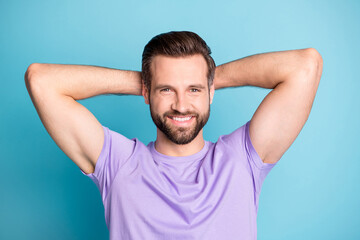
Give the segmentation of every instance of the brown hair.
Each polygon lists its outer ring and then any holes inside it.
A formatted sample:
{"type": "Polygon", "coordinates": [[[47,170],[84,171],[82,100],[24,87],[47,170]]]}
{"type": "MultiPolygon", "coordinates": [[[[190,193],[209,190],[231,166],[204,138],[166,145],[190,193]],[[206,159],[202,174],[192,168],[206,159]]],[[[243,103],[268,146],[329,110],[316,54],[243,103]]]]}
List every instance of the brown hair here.
{"type": "Polygon", "coordinates": [[[208,85],[209,89],[213,82],[215,70],[215,63],[212,57],[210,56],[211,52],[210,47],[206,43],[200,36],[193,32],[187,31],[170,31],[172,32],[163,33],[156,36],[151,39],[144,48],[142,56],[142,68],[141,75],[146,88],[150,91],[151,87],[151,73],[150,66],[153,58],[157,55],[162,55],[175,57],[179,57],[190,56],[196,54],[201,54],[205,59],[207,63],[208,67],[208,71],[207,75],[208,81],[208,85]]]}

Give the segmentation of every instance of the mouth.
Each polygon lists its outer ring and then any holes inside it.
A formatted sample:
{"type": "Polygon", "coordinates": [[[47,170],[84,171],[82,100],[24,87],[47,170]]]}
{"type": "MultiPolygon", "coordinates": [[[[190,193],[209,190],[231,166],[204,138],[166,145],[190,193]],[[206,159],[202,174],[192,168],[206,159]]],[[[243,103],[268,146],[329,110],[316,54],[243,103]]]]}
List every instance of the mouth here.
{"type": "Polygon", "coordinates": [[[197,117],[193,116],[189,115],[190,116],[180,116],[182,117],[174,116],[168,116],[166,117],[171,120],[169,121],[176,125],[179,126],[187,126],[191,124],[194,120],[197,117]]]}

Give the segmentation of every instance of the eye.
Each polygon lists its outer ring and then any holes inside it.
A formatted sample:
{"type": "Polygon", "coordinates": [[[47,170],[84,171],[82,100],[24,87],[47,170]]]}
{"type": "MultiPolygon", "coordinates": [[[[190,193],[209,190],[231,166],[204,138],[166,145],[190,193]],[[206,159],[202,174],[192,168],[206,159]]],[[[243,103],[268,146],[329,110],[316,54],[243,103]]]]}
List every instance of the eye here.
{"type": "Polygon", "coordinates": [[[196,89],[194,88],[190,90],[193,92],[199,92],[199,89],[196,89]]]}
{"type": "Polygon", "coordinates": [[[163,92],[169,92],[171,90],[168,88],[166,88],[159,91],[163,92]]]}

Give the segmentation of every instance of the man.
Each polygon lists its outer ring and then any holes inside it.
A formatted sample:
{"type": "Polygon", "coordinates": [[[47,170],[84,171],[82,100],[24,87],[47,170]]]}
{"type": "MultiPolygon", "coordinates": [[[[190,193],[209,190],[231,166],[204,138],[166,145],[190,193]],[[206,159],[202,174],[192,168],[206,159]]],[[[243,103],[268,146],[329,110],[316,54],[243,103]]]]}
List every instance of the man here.
{"type": "Polygon", "coordinates": [[[112,69],[92,66],[31,63],[25,75],[27,89],[43,124],[56,143],[81,170],[94,181],[100,191],[105,210],[105,219],[110,232],[110,239],[217,239],[257,239],[256,220],[260,190],[265,177],[294,141],[308,118],[322,73],[322,59],[319,53],[313,48],[259,54],[250,56],[215,67],[209,47],[196,33],[184,31],[178,32],[173,31],[155,36],[144,48],[141,72],[112,69]],[[130,139],[101,125],[87,109],[76,101],[101,94],[125,94],[142,95],[150,108],[151,116],[157,128],[157,139],[146,146],[136,138],[130,139]],[[250,120],[228,135],[221,135],[216,143],[203,140],[203,128],[208,119],[215,89],[249,85],[273,89],[264,99],[250,120]]]}

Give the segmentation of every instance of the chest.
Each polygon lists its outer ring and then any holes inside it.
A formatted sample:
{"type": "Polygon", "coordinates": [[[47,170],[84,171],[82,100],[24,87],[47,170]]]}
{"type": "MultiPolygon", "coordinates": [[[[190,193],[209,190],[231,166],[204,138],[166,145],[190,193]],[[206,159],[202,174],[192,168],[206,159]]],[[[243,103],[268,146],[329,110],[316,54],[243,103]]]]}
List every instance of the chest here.
{"type": "Polygon", "coordinates": [[[163,225],[178,226],[184,224],[188,226],[195,226],[205,221],[209,221],[216,216],[220,218],[232,218],[237,221],[245,214],[242,213],[254,210],[254,187],[253,180],[248,168],[237,158],[231,159],[218,158],[207,158],[195,165],[185,167],[173,168],[167,168],[160,165],[152,159],[136,159],[134,166],[125,167],[118,173],[114,181],[106,203],[105,210],[109,213],[113,211],[119,212],[128,221],[133,221],[133,224],[138,224],[145,221],[159,227],[163,225]]]}

